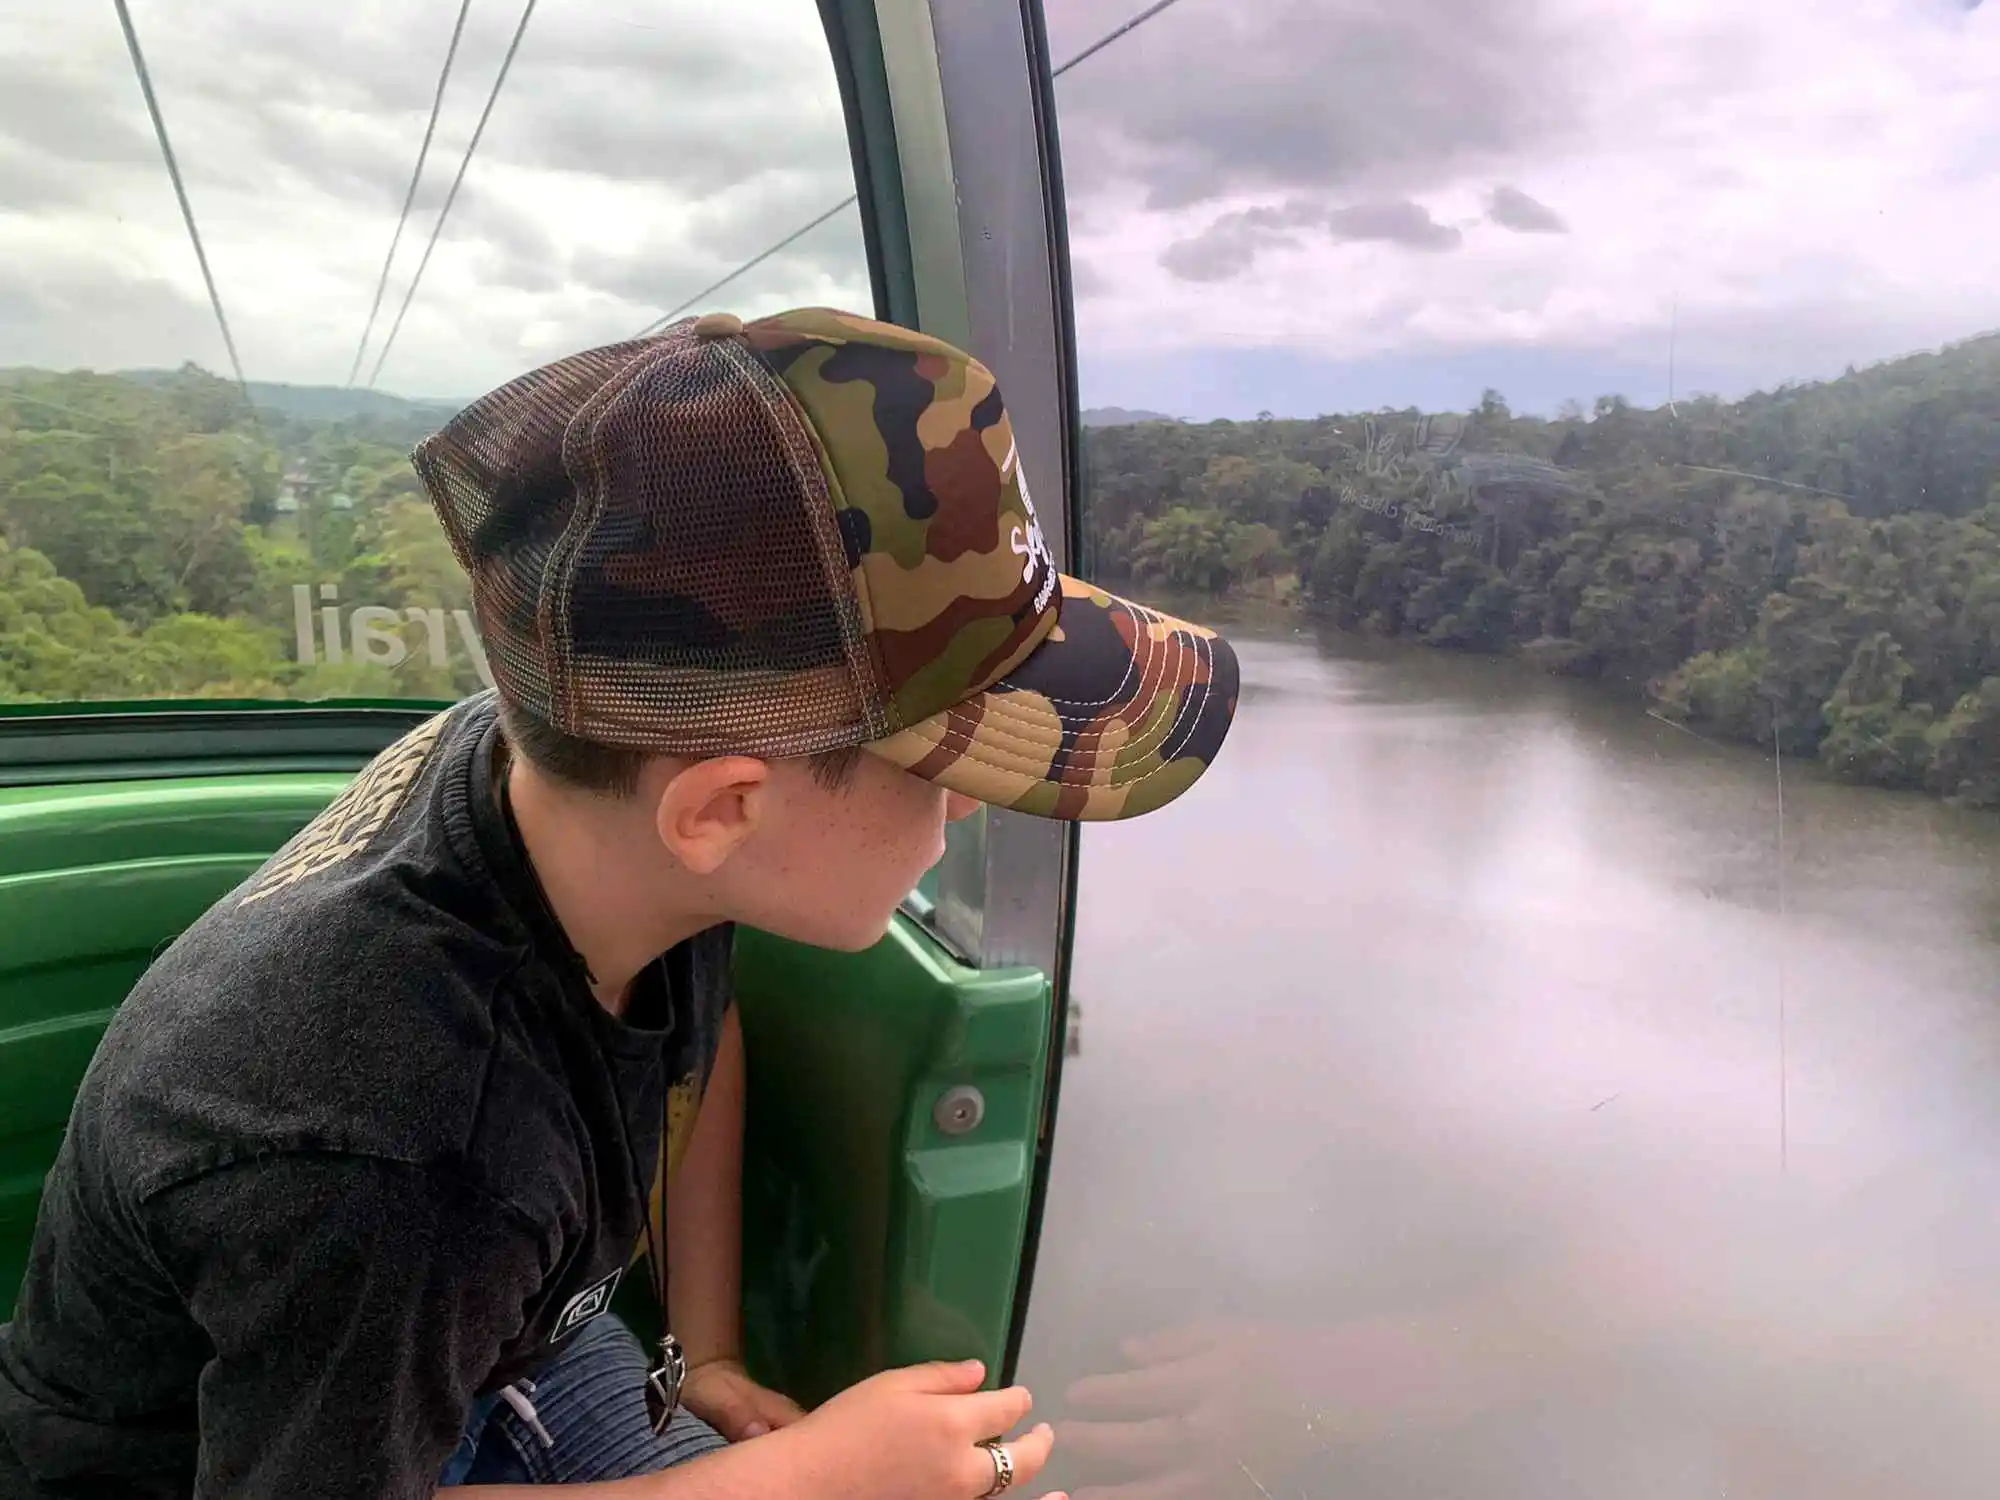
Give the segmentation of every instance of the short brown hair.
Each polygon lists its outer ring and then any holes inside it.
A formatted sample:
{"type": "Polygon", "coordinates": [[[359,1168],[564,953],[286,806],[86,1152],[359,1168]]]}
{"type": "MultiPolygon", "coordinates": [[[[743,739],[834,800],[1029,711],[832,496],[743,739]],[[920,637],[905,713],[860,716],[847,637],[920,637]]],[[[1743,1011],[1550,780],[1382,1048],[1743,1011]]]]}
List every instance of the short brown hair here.
{"type": "MultiPolygon", "coordinates": [[[[636,791],[643,768],[652,755],[644,750],[603,744],[569,734],[501,697],[498,701],[502,730],[510,747],[547,776],[572,788],[613,797],[629,797],[636,791]]],[[[858,745],[806,756],[815,779],[828,790],[839,791],[850,783],[864,753],[858,745]]]]}

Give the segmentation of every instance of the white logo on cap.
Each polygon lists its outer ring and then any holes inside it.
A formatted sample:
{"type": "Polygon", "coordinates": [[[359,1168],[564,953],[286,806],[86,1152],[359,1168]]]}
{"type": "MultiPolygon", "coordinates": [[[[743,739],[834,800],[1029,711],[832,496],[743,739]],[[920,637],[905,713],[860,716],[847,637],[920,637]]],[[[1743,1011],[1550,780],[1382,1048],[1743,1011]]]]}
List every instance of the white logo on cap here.
{"type": "Polygon", "coordinates": [[[1012,528],[1010,546],[1013,553],[1024,559],[1023,582],[1033,583],[1038,562],[1046,569],[1046,576],[1034,602],[1038,611],[1045,608],[1055,589],[1057,578],[1054,558],[1047,544],[1030,493],[1024,464],[1019,461],[1017,446],[1010,441],[1010,448],[1000,470],[1003,481],[1013,472],[1028,521],[1025,528],[1018,525],[1012,528]]]}

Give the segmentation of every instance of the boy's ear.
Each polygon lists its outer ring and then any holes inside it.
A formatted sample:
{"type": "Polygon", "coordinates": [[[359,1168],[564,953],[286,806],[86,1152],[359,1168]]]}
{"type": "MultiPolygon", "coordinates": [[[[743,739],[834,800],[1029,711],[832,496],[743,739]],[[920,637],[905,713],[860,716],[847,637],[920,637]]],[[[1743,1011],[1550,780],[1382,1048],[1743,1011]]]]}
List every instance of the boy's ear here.
{"type": "Polygon", "coordinates": [[[768,805],[770,769],[765,761],[753,757],[728,756],[693,761],[671,771],[660,791],[655,809],[656,830],[662,843],[683,867],[696,874],[713,874],[756,828],[768,805]]]}

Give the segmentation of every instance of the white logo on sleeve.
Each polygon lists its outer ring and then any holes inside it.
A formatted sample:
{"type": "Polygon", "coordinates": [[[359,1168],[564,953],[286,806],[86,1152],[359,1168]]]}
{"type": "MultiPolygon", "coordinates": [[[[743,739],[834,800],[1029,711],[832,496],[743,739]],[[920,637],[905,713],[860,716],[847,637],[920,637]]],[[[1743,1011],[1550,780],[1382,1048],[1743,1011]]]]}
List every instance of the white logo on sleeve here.
{"type": "Polygon", "coordinates": [[[1025,527],[1017,525],[1012,528],[1010,542],[1012,552],[1023,559],[1023,581],[1033,584],[1038,563],[1047,572],[1035,601],[1037,612],[1045,608],[1057,585],[1057,574],[1053,555],[1047,544],[1030,493],[1024,463],[1020,462],[1017,446],[1010,441],[1010,448],[1000,470],[1003,484],[1011,471],[1015,477],[1019,494],[1028,519],[1025,527]]]}
{"type": "Polygon", "coordinates": [[[615,1271],[610,1276],[578,1293],[565,1305],[554,1326],[549,1341],[555,1342],[604,1312],[610,1307],[613,1295],[623,1272],[615,1271]]]}

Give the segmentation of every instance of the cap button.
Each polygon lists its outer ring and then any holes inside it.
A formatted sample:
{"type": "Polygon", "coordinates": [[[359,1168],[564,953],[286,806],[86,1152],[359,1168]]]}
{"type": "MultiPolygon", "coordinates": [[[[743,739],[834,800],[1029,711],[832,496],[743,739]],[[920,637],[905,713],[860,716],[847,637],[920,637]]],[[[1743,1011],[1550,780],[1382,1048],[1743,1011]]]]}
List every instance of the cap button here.
{"type": "Polygon", "coordinates": [[[743,332],[743,321],[736,315],[725,312],[714,312],[699,317],[694,323],[692,331],[697,338],[714,339],[735,336],[743,332]]]}

